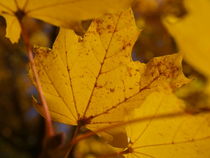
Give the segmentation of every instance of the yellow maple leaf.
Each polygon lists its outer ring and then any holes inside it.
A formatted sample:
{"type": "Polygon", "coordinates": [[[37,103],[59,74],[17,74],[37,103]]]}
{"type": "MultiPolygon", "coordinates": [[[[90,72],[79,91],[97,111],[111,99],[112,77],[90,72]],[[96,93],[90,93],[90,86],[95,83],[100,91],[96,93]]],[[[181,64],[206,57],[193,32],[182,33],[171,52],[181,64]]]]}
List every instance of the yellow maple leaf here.
{"type": "Polygon", "coordinates": [[[161,118],[157,119],[158,116],[166,114],[178,113],[183,111],[184,106],[181,100],[177,99],[176,96],[171,94],[169,95],[153,92],[138,109],[135,109],[131,119],[138,117],[143,118],[150,117],[151,119],[133,124],[128,124],[127,129],[129,140],[129,146],[123,151],[119,153],[123,154],[127,158],[169,158],[167,157],[176,158],[209,158],[210,154],[209,146],[210,146],[210,113],[190,114],[185,114],[181,116],[175,117],[169,117],[161,118]]]}
{"type": "MultiPolygon", "coordinates": [[[[184,59],[191,65],[199,72],[201,73],[207,78],[208,82],[202,90],[205,93],[209,95],[210,93],[210,68],[209,70],[210,64],[210,53],[209,55],[210,49],[209,41],[210,37],[210,18],[209,20],[210,14],[210,1],[208,0],[185,0],[184,3],[188,13],[184,18],[178,19],[170,16],[163,19],[163,21],[169,32],[175,39],[177,44],[178,44],[179,51],[184,54],[184,59]]],[[[209,107],[209,105],[205,104],[201,106],[204,106],[209,107]]],[[[202,101],[199,102],[202,104],[202,101]]]]}
{"type": "Polygon", "coordinates": [[[209,27],[210,29],[210,1],[208,0],[185,0],[184,3],[188,13],[184,18],[179,19],[172,17],[168,17],[163,20],[164,23],[168,30],[172,35],[175,39],[178,45],[179,49],[179,51],[183,53],[186,60],[186,61],[199,71],[207,76],[210,76],[210,61],[209,63],[210,57],[210,46],[209,42],[210,32],[209,27]]]}
{"type": "Polygon", "coordinates": [[[27,16],[39,19],[50,23],[59,26],[66,27],[70,27],[81,20],[84,20],[98,17],[107,12],[115,12],[120,10],[120,9],[128,7],[132,0],[49,0],[40,0],[42,1],[34,0],[4,0],[0,2],[0,15],[4,16],[6,20],[7,24],[6,37],[8,37],[13,43],[18,41],[20,35],[21,29],[17,18],[22,18],[23,16],[27,16]]]}
{"type": "MultiPolygon", "coordinates": [[[[34,49],[35,55],[35,64],[39,73],[40,79],[49,108],[53,120],[73,125],[85,126],[93,131],[104,126],[124,121],[124,113],[140,105],[149,94],[156,91],[170,92],[188,82],[182,72],[181,63],[182,57],[178,54],[155,58],[147,64],[141,63],[138,61],[133,61],[131,57],[131,51],[140,31],[136,26],[132,11],[128,10],[117,14],[109,14],[93,21],[85,35],[81,37],[77,35],[71,30],[61,29],[52,49],[38,47],[34,49]]],[[[107,131],[103,134],[109,137],[109,134],[120,137],[123,139],[119,133],[124,128],[118,128],[107,131]]],[[[37,109],[42,113],[42,106],[37,105],[37,109]]],[[[117,142],[117,144],[123,144],[123,142],[117,142]]],[[[125,143],[128,139],[125,137],[125,143]]],[[[112,141],[113,137],[109,139],[112,141]]]]}

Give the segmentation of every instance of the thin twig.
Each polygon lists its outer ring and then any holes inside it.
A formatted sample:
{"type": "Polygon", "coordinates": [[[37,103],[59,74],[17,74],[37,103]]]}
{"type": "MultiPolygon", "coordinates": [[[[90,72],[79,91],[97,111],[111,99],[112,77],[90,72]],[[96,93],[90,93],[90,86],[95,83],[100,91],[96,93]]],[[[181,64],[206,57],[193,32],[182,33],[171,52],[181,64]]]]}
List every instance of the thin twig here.
{"type": "MultiPolygon", "coordinates": [[[[139,122],[143,122],[147,121],[151,119],[154,119],[154,115],[152,115],[150,116],[142,117],[131,120],[125,121],[118,123],[107,126],[104,127],[97,130],[93,132],[94,131],[91,131],[82,135],[78,136],[74,139],[73,139],[69,145],[70,147],[73,144],[75,144],[82,140],[95,135],[98,133],[103,132],[109,130],[113,128],[124,126],[130,124],[139,122]]],[[[191,114],[184,111],[180,111],[182,112],[176,112],[164,114],[162,114],[155,116],[155,117],[156,120],[160,119],[169,118],[181,117],[182,116],[190,115],[191,114]]],[[[210,109],[204,109],[206,110],[199,112],[202,113],[210,113],[210,109]]]]}
{"type": "Polygon", "coordinates": [[[35,81],[39,96],[40,100],[44,110],[45,119],[46,129],[46,136],[49,137],[53,136],[54,135],[54,131],[51,118],[47,104],[46,100],[44,96],[43,90],[40,82],[39,77],[35,64],[33,56],[32,48],[30,43],[29,36],[22,22],[22,18],[19,18],[19,22],[21,27],[22,33],[21,31],[22,38],[26,48],[32,71],[32,72],[34,76],[35,81]]]}
{"type": "MultiPolygon", "coordinates": [[[[72,141],[75,139],[78,134],[81,127],[82,126],[77,125],[79,126],[76,126],[76,128],[74,132],[73,136],[71,140],[72,141]]],[[[70,143],[70,147],[69,145],[68,150],[66,153],[64,158],[68,158],[68,157],[72,150],[74,145],[73,143],[70,143]]]]}

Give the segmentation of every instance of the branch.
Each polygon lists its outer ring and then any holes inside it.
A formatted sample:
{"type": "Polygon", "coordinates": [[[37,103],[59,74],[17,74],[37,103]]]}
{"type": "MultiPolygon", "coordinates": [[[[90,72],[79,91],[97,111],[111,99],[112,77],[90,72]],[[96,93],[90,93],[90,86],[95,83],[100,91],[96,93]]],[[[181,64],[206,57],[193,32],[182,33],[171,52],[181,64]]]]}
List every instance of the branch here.
{"type": "MultiPolygon", "coordinates": [[[[154,118],[154,115],[152,115],[150,116],[142,117],[131,120],[126,121],[115,124],[114,124],[107,126],[106,126],[95,131],[91,131],[85,134],[78,136],[74,139],[72,140],[70,144],[67,145],[72,146],[70,145],[75,144],[79,142],[79,141],[89,137],[92,136],[96,135],[98,133],[103,132],[109,130],[113,128],[119,127],[134,123],[140,122],[144,122],[150,120],[154,118]]],[[[159,114],[161,115],[155,116],[155,118],[156,120],[166,118],[171,118],[183,116],[188,115],[192,115],[193,113],[188,112],[184,111],[180,112],[176,112],[164,114],[159,114]]],[[[201,113],[210,113],[210,109],[203,109],[203,110],[199,112],[194,114],[194,115],[201,113]]]]}
{"type": "Polygon", "coordinates": [[[22,18],[18,18],[21,27],[22,33],[21,31],[22,38],[26,48],[32,71],[32,72],[34,76],[35,81],[39,96],[40,100],[44,110],[44,115],[46,116],[45,120],[46,128],[46,136],[50,136],[49,137],[53,136],[55,132],[54,131],[52,123],[52,121],[47,104],[46,100],[44,96],[43,90],[40,82],[39,77],[34,61],[32,49],[31,44],[30,46],[29,36],[22,22],[22,18]]]}

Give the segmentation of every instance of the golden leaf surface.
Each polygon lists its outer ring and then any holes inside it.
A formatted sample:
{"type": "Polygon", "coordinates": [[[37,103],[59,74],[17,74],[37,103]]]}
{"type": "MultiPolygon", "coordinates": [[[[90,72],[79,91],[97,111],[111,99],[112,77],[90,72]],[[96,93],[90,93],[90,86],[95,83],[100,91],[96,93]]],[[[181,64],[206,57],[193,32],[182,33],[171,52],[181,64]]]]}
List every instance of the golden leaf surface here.
{"type": "Polygon", "coordinates": [[[126,158],[169,158],[167,157],[176,158],[209,158],[210,154],[209,146],[210,144],[210,113],[187,114],[187,113],[181,116],[173,117],[169,115],[169,117],[161,118],[157,119],[158,116],[165,114],[176,113],[183,112],[184,104],[176,96],[172,94],[168,95],[161,93],[153,92],[138,109],[135,109],[131,119],[136,118],[144,118],[149,116],[152,118],[150,119],[133,124],[129,124],[127,127],[127,134],[129,138],[130,142],[128,146],[123,153],[126,158]]]}
{"type": "Polygon", "coordinates": [[[6,20],[7,24],[7,32],[6,37],[8,37],[13,43],[18,41],[20,35],[21,29],[17,17],[21,18],[23,16],[27,16],[39,19],[55,25],[69,28],[70,27],[81,20],[85,20],[95,18],[100,16],[108,12],[110,13],[118,11],[129,6],[132,0],[49,0],[40,0],[42,1],[36,0],[2,0],[0,3],[0,15],[4,16],[6,20]]]}
{"type": "MultiPolygon", "coordinates": [[[[93,131],[97,129],[114,123],[118,123],[124,120],[125,111],[127,112],[140,105],[149,94],[156,91],[170,92],[188,82],[182,72],[181,63],[182,58],[180,54],[176,54],[172,55],[155,58],[147,64],[132,60],[131,55],[132,48],[139,34],[139,30],[136,26],[132,11],[127,10],[118,14],[109,14],[93,21],[85,35],[81,37],[77,35],[71,30],[61,29],[52,49],[38,47],[34,49],[35,55],[35,62],[40,78],[44,92],[53,120],[73,125],[84,125],[93,131]]],[[[42,106],[37,105],[37,109],[42,113],[42,106]]],[[[107,133],[112,133],[110,129],[107,133]]]]}
{"type": "Polygon", "coordinates": [[[210,29],[209,31],[210,25],[210,1],[208,0],[184,0],[184,3],[188,13],[184,18],[179,19],[172,17],[168,17],[163,20],[164,23],[168,30],[175,39],[178,45],[179,49],[179,51],[183,53],[186,60],[186,61],[199,71],[209,77],[210,75],[210,68],[209,70],[210,64],[210,46],[209,42],[210,36],[210,29]]]}

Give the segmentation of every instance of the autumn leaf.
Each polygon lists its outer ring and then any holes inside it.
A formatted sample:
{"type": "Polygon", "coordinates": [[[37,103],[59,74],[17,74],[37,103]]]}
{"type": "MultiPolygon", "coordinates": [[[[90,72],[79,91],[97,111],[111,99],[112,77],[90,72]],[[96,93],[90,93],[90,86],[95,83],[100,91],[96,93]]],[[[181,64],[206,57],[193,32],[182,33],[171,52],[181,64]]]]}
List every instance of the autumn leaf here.
{"type": "Polygon", "coordinates": [[[209,113],[187,114],[187,113],[181,116],[175,117],[168,117],[157,119],[158,116],[166,114],[183,112],[185,107],[182,101],[178,99],[175,95],[168,95],[161,93],[153,92],[137,110],[136,108],[130,119],[139,118],[151,117],[151,119],[133,124],[128,124],[127,129],[129,140],[129,145],[125,150],[121,152],[126,158],[150,158],[166,158],[170,157],[175,158],[179,157],[180,158],[209,158],[210,154],[209,148],[210,142],[210,117],[209,113]]]}
{"type": "Polygon", "coordinates": [[[0,15],[6,18],[7,26],[6,35],[13,43],[18,41],[20,35],[21,29],[20,25],[17,18],[22,18],[25,16],[27,16],[39,19],[58,26],[67,27],[67,28],[71,27],[76,23],[77,23],[81,20],[85,20],[95,18],[100,16],[105,13],[116,12],[120,10],[129,6],[132,1],[133,0],[74,0],[40,0],[42,1],[34,0],[4,0],[0,2],[0,15]]]}
{"type": "MultiPolygon", "coordinates": [[[[85,35],[81,37],[77,35],[71,30],[61,29],[52,49],[36,47],[34,50],[35,54],[35,64],[37,68],[48,105],[53,120],[68,124],[74,125],[85,126],[94,131],[99,128],[124,121],[125,112],[131,111],[140,105],[149,94],[158,91],[169,93],[175,89],[189,82],[182,73],[181,62],[182,58],[180,54],[173,55],[155,58],[147,64],[132,60],[131,55],[132,48],[139,34],[139,30],[136,26],[132,11],[128,10],[117,14],[109,14],[93,21],[85,35]]],[[[118,137],[125,142],[127,142],[127,137],[122,138],[123,127],[115,129],[112,129],[103,134],[114,144],[110,135],[118,137]]],[[[38,111],[43,114],[42,106],[37,106],[38,111]]],[[[117,142],[116,146],[123,144],[123,142],[117,142]]]]}
{"type": "Polygon", "coordinates": [[[183,53],[186,61],[200,72],[204,74],[209,77],[210,75],[210,69],[209,71],[210,64],[209,62],[210,58],[209,51],[210,53],[210,47],[209,43],[210,31],[209,32],[210,24],[210,18],[209,20],[210,12],[210,1],[208,0],[184,0],[186,9],[187,9],[188,13],[185,18],[178,19],[174,17],[168,17],[163,20],[164,23],[168,30],[175,39],[177,44],[178,44],[179,50],[179,51],[183,53]]]}
{"type": "MultiPolygon", "coordinates": [[[[179,49],[179,52],[183,53],[184,59],[200,73],[204,75],[208,81],[200,92],[197,88],[196,93],[200,94],[203,93],[203,96],[207,95],[207,99],[202,99],[200,100],[197,96],[198,103],[194,102],[190,102],[190,106],[209,107],[210,100],[208,99],[210,95],[210,63],[209,65],[210,55],[209,56],[210,48],[209,42],[210,32],[209,30],[210,26],[210,18],[209,20],[210,12],[210,0],[185,0],[184,3],[188,13],[185,17],[180,19],[169,16],[163,19],[163,21],[169,32],[175,39],[179,49]]],[[[191,93],[185,93],[189,95],[194,93],[191,92],[194,91],[190,87],[186,87],[191,93]]]]}

